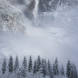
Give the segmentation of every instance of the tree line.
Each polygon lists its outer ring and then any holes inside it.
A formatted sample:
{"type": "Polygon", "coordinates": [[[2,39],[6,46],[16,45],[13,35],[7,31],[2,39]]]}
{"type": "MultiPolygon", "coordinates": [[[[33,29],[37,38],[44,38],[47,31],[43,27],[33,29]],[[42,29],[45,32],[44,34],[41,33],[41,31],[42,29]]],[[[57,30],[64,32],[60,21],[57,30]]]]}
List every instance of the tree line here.
{"type": "Polygon", "coordinates": [[[28,76],[30,76],[34,78],[34,77],[38,78],[43,77],[45,78],[47,76],[50,78],[54,78],[54,76],[60,76],[58,75],[64,76],[68,78],[78,78],[77,68],[76,68],[75,64],[74,64],[70,61],[68,60],[66,65],[62,66],[64,65],[59,65],[59,62],[57,58],[55,60],[53,64],[51,61],[52,60],[47,60],[42,58],[39,56],[38,55],[37,59],[33,60],[31,56],[30,56],[28,61],[26,57],[24,57],[21,65],[18,57],[17,55],[15,61],[12,56],[10,56],[8,61],[5,59],[3,59],[1,70],[2,75],[5,75],[7,73],[11,74],[15,74],[16,76],[16,78],[28,78],[28,76]],[[64,67],[65,66],[67,67],[64,67]]]}

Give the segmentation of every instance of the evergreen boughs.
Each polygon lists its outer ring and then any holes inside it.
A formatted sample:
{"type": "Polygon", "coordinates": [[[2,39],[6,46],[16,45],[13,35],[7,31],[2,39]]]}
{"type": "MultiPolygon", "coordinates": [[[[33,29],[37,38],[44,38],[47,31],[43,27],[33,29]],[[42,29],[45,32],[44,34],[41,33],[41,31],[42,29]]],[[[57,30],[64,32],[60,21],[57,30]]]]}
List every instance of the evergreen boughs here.
{"type": "Polygon", "coordinates": [[[40,56],[38,56],[37,63],[37,71],[41,70],[40,69],[41,64],[41,60],[40,56]]]}
{"type": "Polygon", "coordinates": [[[34,61],[33,72],[35,75],[37,72],[37,63],[38,62],[34,61]]]}
{"type": "Polygon", "coordinates": [[[54,75],[58,75],[59,73],[58,61],[58,59],[56,58],[54,63],[53,66],[53,71],[54,75]]]}
{"type": "Polygon", "coordinates": [[[19,63],[18,56],[16,56],[14,68],[14,71],[17,71],[19,68],[19,63]]]}
{"type": "Polygon", "coordinates": [[[53,73],[52,66],[49,60],[48,61],[48,76],[49,74],[50,78],[53,78],[53,73]]]}
{"type": "Polygon", "coordinates": [[[28,62],[28,63],[27,65],[27,60],[25,56],[23,59],[22,65],[20,65],[18,57],[16,57],[15,62],[12,56],[10,56],[9,61],[7,61],[6,60],[5,58],[3,61],[2,66],[2,70],[1,70],[3,75],[7,72],[11,74],[13,73],[16,74],[17,78],[25,78],[29,76],[27,75],[31,75],[35,77],[36,76],[36,78],[37,78],[37,76],[42,77],[43,76],[44,77],[48,76],[50,78],[54,78],[54,76],[58,76],[59,75],[63,76],[67,76],[67,78],[78,78],[78,74],[77,69],[75,65],[76,64],[74,64],[69,61],[67,62],[66,66],[66,70],[65,70],[63,65],[59,66],[59,62],[57,58],[55,60],[53,64],[52,64],[50,60],[47,61],[46,59],[42,59],[39,55],[37,58],[38,59],[35,59],[33,63],[32,58],[30,55],[28,62]],[[8,69],[7,67],[7,63],[8,62],[8,69]],[[16,63],[13,63],[14,62],[16,63]]]}
{"type": "Polygon", "coordinates": [[[29,60],[28,71],[31,72],[32,72],[32,57],[30,56],[29,60]]]}
{"type": "Polygon", "coordinates": [[[42,71],[43,77],[45,77],[47,73],[46,70],[46,60],[42,59],[42,71]]]}
{"type": "Polygon", "coordinates": [[[77,70],[76,66],[69,61],[67,63],[67,67],[66,71],[67,69],[66,73],[67,77],[70,78],[78,78],[77,71],[77,70]]]}
{"type": "Polygon", "coordinates": [[[22,67],[21,71],[21,75],[24,77],[26,77],[27,69],[27,62],[26,57],[24,57],[22,67]]]}
{"type": "Polygon", "coordinates": [[[4,59],[2,65],[2,74],[5,74],[6,70],[6,65],[7,67],[6,60],[7,59],[4,59]]]}
{"type": "Polygon", "coordinates": [[[68,78],[70,78],[71,72],[71,64],[69,60],[67,63],[67,65],[66,74],[68,78]]]}
{"type": "Polygon", "coordinates": [[[10,73],[12,73],[14,68],[13,67],[13,57],[11,55],[9,59],[8,69],[10,73]]]}

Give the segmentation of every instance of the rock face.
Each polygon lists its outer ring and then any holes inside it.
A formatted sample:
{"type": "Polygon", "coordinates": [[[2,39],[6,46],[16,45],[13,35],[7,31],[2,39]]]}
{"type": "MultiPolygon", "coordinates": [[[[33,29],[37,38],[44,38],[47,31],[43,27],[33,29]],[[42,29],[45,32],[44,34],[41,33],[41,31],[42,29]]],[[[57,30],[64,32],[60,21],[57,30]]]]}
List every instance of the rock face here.
{"type": "Polygon", "coordinates": [[[38,15],[35,14],[38,14],[41,12],[41,13],[45,12],[52,11],[52,9],[56,9],[59,5],[64,5],[62,4],[66,5],[70,5],[69,6],[73,5],[77,5],[78,4],[78,0],[39,0],[37,1],[38,3],[36,6],[36,1],[35,0],[0,0],[0,30],[3,31],[12,31],[17,32],[17,31],[21,32],[19,31],[24,32],[26,29],[27,22],[26,24],[27,19],[31,19],[34,20],[34,17],[38,15]],[[38,10],[38,13],[37,12],[38,10]]]}
{"type": "Polygon", "coordinates": [[[1,1],[1,0],[0,1],[0,30],[5,31],[15,31],[16,32],[17,31],[24,32],[25,28],[23,27],[25,27],[24,22],[25,18],[24,20],[24,16],[22,12],[20,12],[22,11],[18,9],[11,5],[8,1],[4,0],[1,1]]]}
{"type": "Polygon", "coordinates": [[[35,0],[31,0],[29,4],[28,4],[26,9],[24,11],[25,16],[29,18],[29,19],[33,19],[34,17],[33,13],[35,6],[36,2],[35,4],[35,0]]]}
{"type": "Polygon", "coordinates": [[[18,32],[22,32],[26,31],[26,27],[29,26],[28,22],[31,22],[27,19],[33,19],[34,17],[33,13],[35,6],[35,0],[31,0],[31,1],[26,4],[28,5],[24,4],[23,3],[23,2],[27,0],[23,0],[23,1],[21,6],[20,2],[21,4],[21,0],[13,0],[15,1],[11,0],[0,0],[0,31],[7,31],[18,32]]]}
{"type": "Polygon", "coordinates": [[[45,12],[52,11],[56,10],[59,6],[69,6],[70,7],[78,5],[78,0],[39,0],[39,12],[45,12]]]}

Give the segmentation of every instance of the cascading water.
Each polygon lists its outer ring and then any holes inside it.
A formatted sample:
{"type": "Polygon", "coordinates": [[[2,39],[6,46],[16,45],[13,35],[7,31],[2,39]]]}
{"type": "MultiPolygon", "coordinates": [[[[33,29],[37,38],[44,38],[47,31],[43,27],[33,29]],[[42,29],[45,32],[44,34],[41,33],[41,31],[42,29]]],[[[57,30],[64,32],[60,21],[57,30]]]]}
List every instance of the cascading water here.
{"type": "Polygon", "coordinates": [[[34,19],[34,23],[37,27],[39,25],[38,14],[38,8],[39,0],[35,0],[35,6],[33,12],[34,19]]]}
{"type": "Polygon", "coordinates": [[[34,18],[36,19],[38,15],[38,6],[39,0],[35,0],[35,7],[33,11],[34,18]]]}

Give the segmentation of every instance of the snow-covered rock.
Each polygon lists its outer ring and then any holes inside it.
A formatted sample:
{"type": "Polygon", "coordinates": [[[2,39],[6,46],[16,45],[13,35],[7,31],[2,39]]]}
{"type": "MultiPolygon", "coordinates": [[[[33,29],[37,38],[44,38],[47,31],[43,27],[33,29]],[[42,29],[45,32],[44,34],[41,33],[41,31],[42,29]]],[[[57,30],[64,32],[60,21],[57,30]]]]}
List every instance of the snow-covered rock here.
{"type": "Polygon", "coordinates": [[[26,25],[27,27],[26,22],[28,21],[25,17],[22,11],[9,3],[7,0],[0,0],[0,30],[3,31],[12,31],[16,32],[16,31],[20,32],[24,32],[26,29],[26,25]]]}

